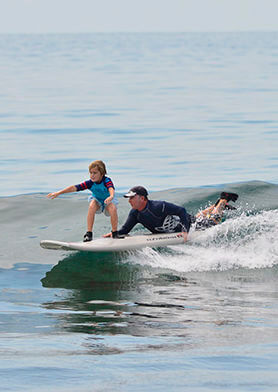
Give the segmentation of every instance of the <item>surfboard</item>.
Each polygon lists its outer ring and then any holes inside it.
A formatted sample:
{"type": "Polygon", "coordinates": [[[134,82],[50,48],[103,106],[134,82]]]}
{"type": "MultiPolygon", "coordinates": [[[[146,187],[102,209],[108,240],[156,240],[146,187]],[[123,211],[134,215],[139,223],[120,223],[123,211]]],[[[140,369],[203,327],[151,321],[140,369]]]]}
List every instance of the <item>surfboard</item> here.
{"type": "Polygon", "coordinates": [[[43,240],[40,242],[40,246],[45,249],[73,251],[100,252],[117,252],[129,250],[141,249],[145,247],[164,247],[170,245],[175,245],[184,243],[183,233],[163,233],[161,234],[148,234],[129,236],[120,239],[106,238],[99,238],[89,242],[65,242],[50,240],[43,240]]]}

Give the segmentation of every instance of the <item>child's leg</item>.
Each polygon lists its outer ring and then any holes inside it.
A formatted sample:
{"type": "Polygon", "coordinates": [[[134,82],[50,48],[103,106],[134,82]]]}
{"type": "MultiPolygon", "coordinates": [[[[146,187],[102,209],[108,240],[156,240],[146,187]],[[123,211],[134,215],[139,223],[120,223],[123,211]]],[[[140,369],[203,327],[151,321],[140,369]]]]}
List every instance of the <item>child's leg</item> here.
{"type": "Polygon", "coordinates": [[[100,206],[96,200],[92,200],[90,203],[88,211],[87,220],[87,230],[90,232],[92,232],[92,230],[94,222],[95,215],[96,211],[100,208],[100,206]]]}
{"type": "Polygon", "coordinates": [[[118,221],[117,208],[115,204],[113,203],[111,203],[106,206],[106,211],[109,213],[111,221],[112,230],[113,232],[117,231],[118,221]]]}

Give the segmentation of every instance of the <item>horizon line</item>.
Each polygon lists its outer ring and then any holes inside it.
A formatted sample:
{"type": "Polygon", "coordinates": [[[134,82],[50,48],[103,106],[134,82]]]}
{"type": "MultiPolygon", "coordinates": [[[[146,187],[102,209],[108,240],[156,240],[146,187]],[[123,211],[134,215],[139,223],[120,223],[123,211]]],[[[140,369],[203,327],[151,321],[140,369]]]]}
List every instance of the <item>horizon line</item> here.
{"type": "Polygon", "coordinates": [[[0,30],[0,35],[42,35],[51,34],[60,35],[77,34],[75,35],[82,34],[173,34],[196,33],[207,33],[205,34],[212,33],[271,33],[278,32],[278,28],[277,30],[270,29],[270,30],[263,29],[259,30],[249,29],[251,30],[183,30],[175,31],[171,30],[167,31],[158,30],[142,31],[121,30],[101,31],[60,31],[54,32],[56,31],[38,32],[28,32],[24,31],[14,32],[5,31],[1,32],[0,30]]]}

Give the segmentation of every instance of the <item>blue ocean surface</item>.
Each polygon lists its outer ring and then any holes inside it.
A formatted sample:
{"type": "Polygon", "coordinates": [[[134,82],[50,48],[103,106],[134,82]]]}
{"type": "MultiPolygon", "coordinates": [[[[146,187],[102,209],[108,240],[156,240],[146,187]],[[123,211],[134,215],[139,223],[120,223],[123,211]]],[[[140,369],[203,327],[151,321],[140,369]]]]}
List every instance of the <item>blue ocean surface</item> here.
{"type": "Polygon", "coordinates": [[[278,33],[185,34],[106,34],[76,35],[0,35],[1,103],[1,196],[44,191],[48,192],[88,178],[88,164],[95,159],[104,160],[118,190],[122,191],[139,182],[152,190],[158,190],[178,187],[199,186],[255,180],[277,182],[277,145],[278,33]]]}
{"type": "MultiPolygon", "coordinates": [[[[278,130],[277,94],[278,90],[278,33],[178,33],[42,35],[0,35],[0,180],[0,356],[1,391],[50,391],[197,391],[276,392],[278,388],[277,288],[278,268],[278,130]],[[44,250],[39,245],[41,239],[68,241],[81,240],[86,229],[88,191],[64,195],[54,200],[46,199],[47,193],[88,180],[88,164],[95,159],[103,159],[114,183],[119,200],[119,224],[123,224],[131,207],[121,195],[134,185],[144,185],[149,190],[151,198],[169,201],[184,206],[192,215],[216,201],[222,190],[239,193],[236,210],[227,212],[223,223],[202,232],[186,244],[159,249],[146,248],[142,250],[118,253],[88,253],[44,250]]],[[[94,236],[99,237],[111,229],[109,219],[101,215],[96,217],[94,236]]],[[[133,233],[143,230],[137,226],[133,233]]]]}

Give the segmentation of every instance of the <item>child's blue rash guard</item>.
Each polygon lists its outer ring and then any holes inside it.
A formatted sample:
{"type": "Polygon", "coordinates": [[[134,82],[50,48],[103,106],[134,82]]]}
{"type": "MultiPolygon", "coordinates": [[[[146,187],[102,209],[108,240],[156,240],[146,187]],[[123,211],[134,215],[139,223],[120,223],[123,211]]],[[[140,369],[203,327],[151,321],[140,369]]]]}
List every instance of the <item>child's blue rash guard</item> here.
{"type": "MultiPolygon", "coordinates": [[[[111,188],[111,186],[114,190],[115,188],[112,181],[110,177],[103,176],[102,180],[99,182],[93,182],[91,179],[77,185],[75,185],[77,191],[82,191],[87,189],[91,191],[93,195],[89,198],[91,199],[96,199],[99,203],[103,205],[104,204],[104,200],[110,197],[109,188],[111,188]]],[[[113,200],[115,203],[116,199],[114,196],[113,200]]]]}

